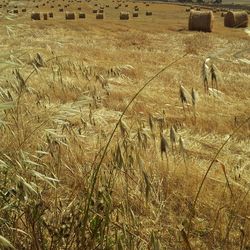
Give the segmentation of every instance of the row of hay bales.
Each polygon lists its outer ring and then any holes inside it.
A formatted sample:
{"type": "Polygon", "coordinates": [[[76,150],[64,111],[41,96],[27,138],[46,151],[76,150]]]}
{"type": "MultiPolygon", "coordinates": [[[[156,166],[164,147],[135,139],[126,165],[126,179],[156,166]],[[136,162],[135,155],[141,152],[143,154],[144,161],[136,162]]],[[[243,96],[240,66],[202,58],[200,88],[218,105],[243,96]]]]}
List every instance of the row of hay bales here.
{"type": "Polygon", "coordinates": [[[41,19],[45,20],[48,20],[48,18],[53,18],[54,16],[52,12],[46,13],[34,12],[32,13],[31,14],[31,19],[34,20],[43,20],[41,19]]]}
{"type": "Polygon", "coordinates": [[[20,9],[22,10],[20,11],[17,9],[7,9],[7,13],[9,13],[18,14],[19,12],[25,13],[27,11],[26,8],[22,8],[24,9],[20,9]]]}
{"type": "MultiPolygon", "coordinates": [[[[194,10],[201,11],[201,7],[199,6],[191,6],[190,8],[186,8],[186,12],[191,12],[189,11],[194,10]]],[[[221,11],[223,10],[217,8],[216,10],[216,8],[206,7],[207,8],[203,7],[205,9],[212,11],[214,13],[221,11]]]]}
{"type": "MultiPolygon", "coordinates": [[[[65,15],[65,19],[68,20],[75,20],[76,18],[76,14],[73,12],[66,12],[65,15]]],[[[84,13],[79,13],[78,16],[79,19],[85,19],[86,18],[86,14],[84,13]]]]}
{"type": "MultiPolygon", "coordinates": [[[[49,18],[53,18],[53,14],[52,12],[48,13],[44,13],[36,12],[31,14],[31,19],[34,20],[42,20],[43,17],[43,20],[48,20],[48,16],[49,18]]],[[[65,15],[65,19],[68,20],[75,20],[76,18],[76,14],[73,12],[66,12],[65,15]]],[[[128,12],[120,12],[120,20],[129,20],[130,18],[130,13],[128,12]]],[[[96,13],[96,19],[104,19],[104,13],[96,13]]],[[[86,18],[86,17],[85,13],[79,13],[78,16],[79,19],[83,19],[86,18]]],[[[139,17],[138,12],[131,13],[133,17],[139,17]]]]}
{"type": "MultiPolygon", "coordinates": [[[[31,14],[31,19],[34,20],[42,20],[43,17],[43,20],[48,20],[48,17],[51,18],[55,17],[53,16],[55,15],[51,12],[47,13],[34,12],[32,13],[31,14]]],[[[72,20],[76,19],[76,14],[73,12],[66,12],[65,15],[65,19],[68,20],[72,20]]],[[[80,19],[84,19],[86,18],[86,14],[84,13],[78,13],[78,18],[80,19]]]]}
{"type": "MultiPolygon", "coordinates": [[[[212,11],[200,11],[192,10],[190,11],[188,27],[190,31],[197,31],[212,32],[214,20],[214,16],[212,11]]],[[[243,11],[228,11],[224,16],[224,25],[225,27],[238,28],[243,28],[248,27],[248,16],[247,12],[243,11]]]]}
{"type": "MultiPolygon", "coordinates": [[[[120,20],[129,20],[130,16],[130,12],[126,12],[122,11],[121,13],[120,11],[120,20]]],[[[133,18],[134,17],[139,17],[139,13],[135,11],[132,13],[133,18]]],[[[151,16],[152,14],[152,12],[150,11],[146,11],[146,16],[151,16]]]]}

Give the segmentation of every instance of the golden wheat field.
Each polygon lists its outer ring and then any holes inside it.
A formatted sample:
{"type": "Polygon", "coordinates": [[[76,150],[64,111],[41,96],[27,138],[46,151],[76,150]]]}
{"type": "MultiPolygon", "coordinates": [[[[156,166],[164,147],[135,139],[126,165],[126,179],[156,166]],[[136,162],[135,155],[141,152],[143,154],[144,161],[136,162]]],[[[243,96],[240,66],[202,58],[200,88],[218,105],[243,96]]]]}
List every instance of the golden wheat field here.
{"type": "Polygon", "coordinates": [[[0,249],[37,250],[105,249],[200,250],[250,250],[250,38],[248,28],[225,28],[220,10],[214,13],[213,33],[188,31],[189,11],[183,6],[158,2],[92,1],[6,1],[0,2],[0,139],[0,249]],[[130,13],[129,20],[119,20],[121,11],[130,13]],[[75,20],[65,20],[65,12],[75,13],[75,20]],[[103,19],[98,20],[92,10],[103,11],[103,19]],[[30,20],[33,12],[41,13],[41,20],[30,20]],[[53,12],[53,16],[44,21],[44,13],[53,12]],[[138,9],[138,17],[133,17],[135,5],[138,9]],[[78,13],[85,13],[85,18],[79,19],[78,13]]]}

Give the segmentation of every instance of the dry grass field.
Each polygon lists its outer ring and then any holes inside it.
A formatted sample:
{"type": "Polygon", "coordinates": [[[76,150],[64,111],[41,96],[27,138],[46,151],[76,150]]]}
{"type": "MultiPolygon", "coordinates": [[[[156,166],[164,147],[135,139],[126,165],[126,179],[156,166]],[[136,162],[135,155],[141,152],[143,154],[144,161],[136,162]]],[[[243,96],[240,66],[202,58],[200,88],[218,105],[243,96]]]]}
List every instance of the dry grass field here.
{"type": "Polygon", "coordinates": [[[0,44],[0,138],[0,249],[49,249],[53,250],[64,249],[201,249],[250,250],[250,244],[250,89],[250,37],[246,29],[226,29],[220,12],[215,14],[214,29],[212,33],[188,32],[188,14],[185,7],[159,3],[146,5],[142,2],[121,3],[121,7],[114,9],[119,3],[110,1],[70,2],[56,0],[52,2],[9,2],[10,6],[18,5],[18,9],[27,8],[26,12],[15,15],[6,11],[7,7],[1,9],[0,44]],[[33,11],[54,13],[54,17],[47,20],[31,21],[30,16],[33,11]],[[130,20],[119,20],[120,11],[132,11],[136,4],[139,8],[139,17],[130,16],[130,20]],[[65,20],[64,11],[84,12],[87,19],[65,20]],[[92,10],[104,6],[104,20],[97,20],[92,10]],[[204,91],[204,76],[208,76],[209,94],[204,91]],[[61,13],[57,10],[66,4],[70,4],[61,13]],[[152,16],[145,16],[147,10],[152,12],[152,16]],[[217,81],[218,89],[210,84],[217,81]]]}

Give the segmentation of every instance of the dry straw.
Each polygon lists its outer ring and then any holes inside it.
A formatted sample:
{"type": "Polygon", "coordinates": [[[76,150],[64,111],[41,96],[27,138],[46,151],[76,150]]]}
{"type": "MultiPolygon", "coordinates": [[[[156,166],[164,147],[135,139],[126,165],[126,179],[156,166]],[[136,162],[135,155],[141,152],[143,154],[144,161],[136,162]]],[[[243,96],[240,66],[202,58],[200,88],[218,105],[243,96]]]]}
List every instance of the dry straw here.
{"type": "Polygon", "coordinates": [[[224,26],[226,27],[239,28],[243,28],[248,27],[248,15],[246,11],[230,11],[226,13],[224,17],[224,26]]]}
{"type": "Polygon", "coordinates": [[[212,32],[213,26],[214,17],[212,11],[196,11],[192,10],[191,12],[190,10],[189,21],[189,25],[188,23],[189,29],[189,30],[194,31],[212,32]]]}
{"type": "MultiPolygon", "coordinates": [[[[103,163],[109,147],[111,143],[117,129],[122,119],[129,108],[134,101],[147,86],[156,78],[162,73],[188,55],[184,54],[183,56],[177,59],[169,64],[159,71],[152,77],[139,89],[126,106],[122,113],[113,130],[104,148],[95,170],[94,170],[92,175],[91,178],[91,185],[89,188],[88,196],[85,207],[84,211],[83,224],[82,233],[84,236],[87,227],[87,223],[89,215],[90,207],[90,206],[94,192],[96,186],[99,173],[100,170],[103,163]]],[[[92,162],[92,167],[96,164],[95,159],[93,163],[92,162]]]]}

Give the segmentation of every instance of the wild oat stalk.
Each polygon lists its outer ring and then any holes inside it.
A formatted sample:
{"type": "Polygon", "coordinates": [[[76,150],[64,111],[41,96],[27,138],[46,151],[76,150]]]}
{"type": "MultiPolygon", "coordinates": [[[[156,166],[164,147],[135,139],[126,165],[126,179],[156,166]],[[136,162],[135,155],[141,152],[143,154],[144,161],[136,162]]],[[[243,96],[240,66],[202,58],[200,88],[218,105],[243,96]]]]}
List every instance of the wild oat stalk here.
{"type": "Polygon", "coordinates": [[[144,171],[143,170],[143,175],[146,187],[145,188],[145,195],[146,203],[148,203],[150,191],[151,191],[152,185],[146,172],[144,171]]]}
{"type": "MultiPolygon", "coordinates": [[[[250,117],[249,117],[236,128],[234,130],[231,134],[225,141],[217,151],[210,163],[204,176],[202,179],[201,183],[199,187],[193,203],[193,209],[195,212],[196,205],[200,194],[205,181],[211,169],[215,162],[217,162],[217,157],[218,157],[220,153],[229,141],[236,133],[239,129],[243,127],[244,125],[250,121],[250,117]]],[[[192,217],[190,217],[189,224],[189,229],[190,229],[192,221],[192,217]]],[[[188,230],[188,235],[190,231],[191,230],[188,230]]]]}
{"type": "MultiPolygon", "coordinates": [[[[147,86],[162,73],[173,65],[175,64],[184,58],[189,54],[187,53],[175,60],[166,66],[158,72],[145,83],[136,93],[132,98],[125,108],[117,122],[113,130],[105,147],[99,162],[98,163],[94,171],[93,172],[91,179],[91,184],[90,189],[88,193],[88,197],[86,203],[85,209],[84,210],[83,227],[82,231],[83,239],[85,236],[85,231],[87,226],[87,222],[89,214],[89,210],[91,201],[99,172],[102,164],[105,157],[110,144],[118,127],[120,123],[120,122],[128,109],[134,101],[147,86]]],[[[94,167],[95,161],[92,163],[92,167],[94,167]]]]}
{"type": "Polygon", "coordinates": [[[208,93],[209,88],[208,84],[210,69],[209,65],[210,59],[211,58],[206,58],[202,65],[202,69],[201,73],[204,87],[205,93],[209,94],[208,93]]]}
{"type": "Polygon", "coordinates": [[[163,158],[164,153],[167,159],[168,159],[169,146],[167,141],[163,134],[164,133],[161,133],[160,148],[161,156],[163,160],[163,158]]]}
{"type": "Polygon", "coordinates": [[[154,120],[153,116],[150,114],[149,117],[149,121],[148,119],[150,130],[151,130],[151,134],[154,141],[154,146],[156,146],[156,138],[154,130],[155,127],[154,120]]]}
{"type": "Polygon", "coordinates": [[[197,92],[193,89],[195,88],[192,88],[191,92],[192,100],[193,111],[195,123],[196,124],[197,117],[196,116],[196,107],[198,96],[197,92]]]}
{"type": "Polygon", "coordinates": [[[209,78],[211,78],[211,84],[212,90],[214,89],[218,91],[218,82],[219,78],[221,79],[220,73],[218,69],[213,62],[212,63],[210,58],[206,58],[203,63],[202,66],[201,74],[204,87],[205,93],[208,94],[209,94],[209,78]]]}
{"type": "Polygon", "coordinates": [[[179,95],[182,105],[184,113],[185,119],[186,117],[186,115],[185,106],[189,107],[188,106],[188,99],[189,99],[188,95],[188,91],[185,89],[183,85],[180,85],[179,90],[179,95]]]}
{"type": "Polygon", "coordinates": [[[186,174],[188,174],[188,168],[187,167],[186,158],[185,153],[186,155],[184,143],[182,138],[180,135],[179,140],[179,144],[180,152],[183,158],[186,170],[186,174]]]}
{"type": "Polygon", "coordinates": [[[173,126],[171,126],[170,129],[170,141],[172,146],[172,150],[174,150],[174,146],[176,146],[176,134],[175,130],[173,126]]]}
{"type": "Polygon", "coordinates": [[[176,134],[175,130],[173,126],[171,126],[170,129],[170,133],[169,137],[170,135],[170,140],[172,148],[173,155],[174,157],[174,161],[176,165],[176,159],[174,150],[174,146],[176,149],[176,134]]]}
{"type": "Polygon", "coordinates": [[[218,92],[218,77],[219,71],[215,65],[214,64],[213,62],[211,65],[210,71],[211,75],[212,88],[217,90],[218,92]]]}
{"type": "Polygon", "coordinates": [[[1,249],[15,249],[13,245],[11,244],[9,240],[8,240],[4,237],[0,235],[0,245],[1,249]]]}

